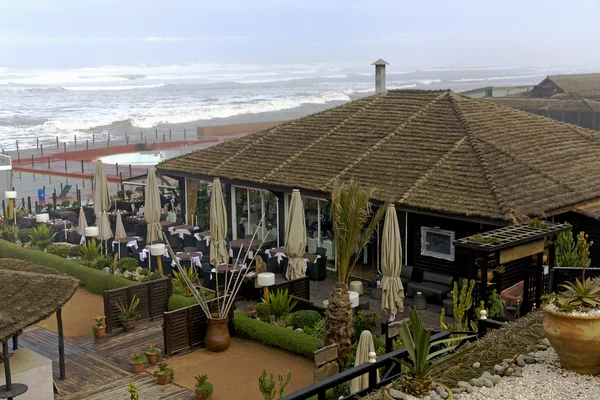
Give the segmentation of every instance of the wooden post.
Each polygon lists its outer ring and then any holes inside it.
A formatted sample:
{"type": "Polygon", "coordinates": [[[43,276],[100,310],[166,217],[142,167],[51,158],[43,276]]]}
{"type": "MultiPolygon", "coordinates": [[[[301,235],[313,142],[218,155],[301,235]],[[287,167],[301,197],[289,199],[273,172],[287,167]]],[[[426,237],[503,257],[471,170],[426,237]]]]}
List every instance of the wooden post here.
{"type": "Polygon", "coordinates": [[[185,127],[184,130],[184,141],[187,141],[187,135],[185,127]]]}
{"type": "Polygon", "coordinates": [[[128,134],[126,131],[125,134],[126,143],[128,146],[129,142],[128,134]]]}
{"type": "Polygon", "coordinates": [[[269,301],[269,290],[267,286],[264,286],[263,289],[264,294],[263,292],[263,294],[265,301],[269,301]]]}
{"type": "Polygon", "coordinates": [[[67,159],[65,158],[64,160],[65,172],[67,172],[67,159]]]}
{"type": "Polygon", "coordinates": [[[162,261],[161,256],[157,256],[157,260],[158,270],[161,274],[162,276],[163,270],[162,265],[162,261]]]}
{"type": "Polygon", "coordinates": [[[481,272],[480,285],[480,300],[487,302],[487,282],[488,261],[489,253],[482,253],[481,258],[481,264],[480,268],[481,272]]]}
{"type": "Polygon", "coordinates": [[[93,144],[95,144],[95,132],[94,134],[93,132],[92,137],[93,144]]]}
{"type": "Polygon", "coordinates": [[[86,150],[89,150],[89,139],[86,139],[86,150]]]}
{"type": "Polygon", "coordinates": [[[57,200],[56,188],[54,188],[52,197],[54,208],[54,210],[56,210],[57,200]]]}
{"type": "Polygon", "coordinates": [[[36,137],[36,148],[39,149],[39,137],[36,137]]]}
{"type": "Polygon", "coordinates": [[[84,173],[84,161],[82,160],[80,161],[81,165],[81,172],[84,173]]]}
{"type": "Polygon", "coordinates": [[[169,138],[172,139],[172,133],[170,128],[169,131],[169,138]]]}
{"type": "Polygon", "coordinates": [[[535,295],[534,299],[536,307],[539,308],[541,300],[542,279],[543,271],[543,257],[544,253],[542,252],[537,254],[536,260],[535,279],[535,295]]]}
{"type": "Polygon", "coordinates": [[[5,200],[2,200],[2,204],[3,214],[1,214],[5,217],[7,217],[7,211],[6,207],[5,200]]]}
{"type": "Polygon", "coordinates": [[[140,140],[143,140],[144,139],[143,135],[143,133],[141,130],[140,133],[140,140]]]}
{"type": "Polygon", "coordinates": [[[132,168],[130,163],[129,165],[129,176],[131,179],[132,175],[132,168]]]}
{"type": "Polygon", "coordinates": [[[164,147],[166,136],[164,132],[163,135],[163,147],[164,147]]]}
{"type": "Polygon", "coordinates": [[[27,202],[29,213],[32,213],[32,207],[31,196],[28,196],[27,198],[27,202]]]}
{"type": "Polygon", "coordinates": [[[19,149],[18,140],[16,140],[16,144],[17,156],[18,161],[20,162],[20,154],[19,149]]]}
{"type": "Polygon", "coordinates": [[[13,351],[16,350],[18,350],[18,336],[16,335],[12,337],[13,347],[13,351]]]}
{"type": "Polygon", "coordinates": [[[66,142],[63,142],[64,153],[65,152],[67,152],[66,146],[66,142]]]}
{"type": "Polygon", "coordinates": [[[76,150],[77,148],[77,138],[75,134],[74,136],[74,144],[76,150]]]}
{"type": "Polygon", "coordinates": [[[31,158],[32,167],[34,167],[35,166],[34,161],[34,156],[32,153],[31,158]]]}
{"type": "Polygon", "coordinates": [[[47,157],[48,169],[51,169],[50,164],[50,157],[49,156],[47,157]]]}
{"type": "Polygon", "coordinates": [[[158,140],[158,133],[156,128],[155,131],[155,139],[158,140]]]}
{"type": "Polygon", "coordinates": [[[64,344],[64,339],[62,319],[62,308],[59,308],[56,313],[57,320],[57,324],[59,353],[59,379],[64,381],[65,377],[65,367],[64,344]]]}
{"type": "Polygon", "coordinates": [[[57,135],[56,140],[56,146],[58,150],[59,147],[59,139],[57,135]]]}
{"type": "Polygon", "coordinates": [[[43,152],[43,144],[41,144],[40,146],[40,150],[42,157],[44,153],[43,152]]]}
{"type": "Polygon", "coordinates": [[[119,175],[119,172],[118,163],[115,163],[116,173],[116,175],[119,175]]]}

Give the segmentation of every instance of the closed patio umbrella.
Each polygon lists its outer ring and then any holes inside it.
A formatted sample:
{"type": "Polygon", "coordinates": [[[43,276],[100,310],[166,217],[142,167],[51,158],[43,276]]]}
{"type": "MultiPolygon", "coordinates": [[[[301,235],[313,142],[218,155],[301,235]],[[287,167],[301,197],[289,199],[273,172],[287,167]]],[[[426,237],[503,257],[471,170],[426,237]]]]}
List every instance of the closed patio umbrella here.
{"type": "Polygon", "coordinates": [[[156,177],[154,168],[148,170],[145,198],[144,215],[147,225],[147,242],[150,246],[153,241],[161,240],[163,239],[162,232],[162,228],[160,224],[161,208],[160,197],[157,178],[156,177]]]}
{"type": "Polygon", "coordinates": [[[224,202],[220,180],[219,178],[215,178],[213,182],[212,188],[210,208],[210,231],[211,235],[210,246],[210,264],[216,267],[217,265],[228,263],[229,257],[225,240],[227,232],[227,215],[224,202]]]}
{"type": "Polygon", "coordinates": [[[288,266],[286,273],[286,279],[291,280],[297,279],[306,276],[306,264],[303,257],[307,243],[306,236],[306,228],[304,208],[299,190],[294,189],[291,198],[285,232],[285,251],[289,259],[288,266]]]}
{"type": "MultiPolygon", "coordinates": [[[[355,367],[365,363],[369,362],[369,353],[375,351],[372,333],[368,330],[364,330],[361,334],[358,345],[355,360],[355,367]]],[[[369,387],[369,374],[364,374],[355,378],[351,382],[351,395],[369,387]]],[[[379,374],[377,371],[376,381],[379,382],[379,374]]]]}
{"type": "Polygon", "coordinates": [[[110,223],[107,212],[103,212],[97,224],[99,231],[98,239],[105,242],[105,255],[107,252],[107,248],[106,241],[113,237],[113,233],[110,226],[110,223]]]}
{"type": "MultiPolygon", "coordinates": [[[[122,220],[121,212],[119,210],[117,213],[116,225],[114,237],[114,240],[118,242],[121,239],[123,239],[127,237],[122,220]]],[[[117,256],[118,255],[119,260],[121,257],[121,251],[120,253],[121,248],[120,243],[117,243],[118,249],[118,254],[114,255],[114,268],[116,268],[116,264],[117,256]]]]}
{"type": "Polygon", "coordinates": [[[382,311],[389,313],[391,320],[395,319],[396,313],[404,311],[404,307],[403,303],[404,297],[404,290],[400,276],[402,265],[402,256],[400,232],[396,211],[394,206],[390,205],[386,211],[384,226],[382,237],[382,249],[381,260],[383,276],[381,281],[382,293],[382,311]]]}
{"type": "Polygon", "coordinates": [[[82,243],[85,239],[85,230],[88,226],[83,207],[80,207],[78,226],[76,230],[81,236],[82,238],[82,243]]]}
{"type": "Polygon", "coordinates": [[[101,160],[96,160],[96,166],[93,178],[94,182],[94,191],[93,195],[94,199],[94,212],[97,220],[100,220],[102,212],[109,210],[110,204],[108,185],[105,173],[104,172],[103,165],[101,160]]]}

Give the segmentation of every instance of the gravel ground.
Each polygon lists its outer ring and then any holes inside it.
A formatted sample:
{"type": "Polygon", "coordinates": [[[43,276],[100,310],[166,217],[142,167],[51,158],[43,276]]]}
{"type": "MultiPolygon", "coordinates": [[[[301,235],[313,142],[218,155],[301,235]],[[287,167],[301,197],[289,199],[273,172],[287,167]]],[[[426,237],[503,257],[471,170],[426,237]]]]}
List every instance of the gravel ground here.
{"type": "Polygon", "coordinates": [[[561,368],[559,359],[555,351],[551,347],[547,350],[531,353],[539,362],[527,365],[523,369],[523,377],[508,377],[502,378],[501,382],[492,388],[483,387],[474,389],[474,393],[455,395],[455,398],[462,400],[569,400],[573,399],[600,400],[600,376],[579,375],[561,368]]]}

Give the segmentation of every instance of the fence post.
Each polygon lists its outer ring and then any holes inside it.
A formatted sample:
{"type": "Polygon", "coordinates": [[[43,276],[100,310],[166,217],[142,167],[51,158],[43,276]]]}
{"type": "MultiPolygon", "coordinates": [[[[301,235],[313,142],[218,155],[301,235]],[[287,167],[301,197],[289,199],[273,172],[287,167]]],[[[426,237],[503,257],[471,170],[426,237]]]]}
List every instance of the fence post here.
{"type": "Polygon", "coordinates": [[[74,136],[74,145],[77,150],[77,138],[75,134],[74,136]]]}
{"type": "Polygon", "coordinates": [[[56,188],[54,188],[53,191],[52,199],[53,201],[54,208],[56,211],[57,199],[56,188]]]}
{"type": "Polygon", "coordinates": [[[29,213],[32,213],[32,207],[31,196],[28,196],[27,198],[27,202],[29,213]]]}
{"type": "Polygon", "coordinates": [[[89,150],[89,139],[86,139],[86,150],[89,150]]]}
{"type": "Polygon", "coordinates": [[[120,183],[120,187],[121,191],[125,192],[123,181],[123,176],[122,172],[119,173],[120,183]]]}
{"type": "Polygon", "coordinates": [[[35,166],[34,161],[34,156],[32,153],[31,157],[32,167],[34,167],[35,166]]]}
{"type": "Polygon", "coordinates": [[[81,171],[82,173],[86,172],[84,170],[84,162],[85,161],[81,160],[81,171]]]}
{"type": "Polygon", "coordinates": [[[36,147],[39,151],[39,137],[36,137],[36,147]]]}
{"type": "Polygon", "coordinates": [[[110,147],[110,131],[108,134],[107,143],[107,147],[110,147]]]}
{"type": "Polygon", "coordinates": [[[170,128],[169,131],[169,138],[172,139],[172,133],[170,128]]]}
{"type": "Polygon", "coordinates": [[[93,144],[95,144],[95,133],[92,134],[93,144]]]}
{"type": "Polygon", "coordinates": [[[67,151],[66,146],[66,142],[63,142],[64,152],[66,152],[67,151]]]}
{"type": "Polygon", "coordinates": [[[157,131],[159,130],[155,129],[155,139],[158,140],[158,132],[157,131]]]}
{"type": "Polygon", "coordinates": [[[129,165],[129,176],[131,179],[132,175],[132,168],[130,163],[129,165]]]}
{"type": "Polygon", "coordinates": [[[65,168],[65,172],[67,172],[67,160],[65,157],[64,162],[65,168]]]}
{"type": "Polygon", "coordinates": [[[140,133],[140,140],[143,140],[144,139],[143,135],[143,133],[141,130],[140,133]]]}
{"type": "Polygon", "coordinates": [[[59,139],[57,135],[56,140],[56,146],[58,150],[59,147],[59,139]]]}
{"type": "Polygon", "coordinates": [[[187,141],[187,135],[185,127],[184,130],[184,141],[187,141]]]}
{"type": "Polygon", "coordinates": [[[20,153],[19,149],[18,140],[16,140],[17,157],[17,158],[20,163],[20,153]]]}
{"type": "Polygon", "coordinates": [[[163,132],[163,146],[164,148],[165,140],[165,136],[166,136],[163,132]]]}
{"type": "Polygon", "coordinates": [[[41,144],[40,147],[41,155],[43,156],[44,155],[43,150],[43,144],[41,144]]]}
{"type": "Polygon", "coordinates": [[[128,134],[126,131],[125,134],[126,143],[128,146],[129,142],[128,134]]]}
{"type": "Polygon", "coordinates": [[[119,172],[118,163],[115,163],[116,173],[118,176],[119,174],[119,172]]]}
{"type": "Polygon", "coordinates": [[[48,169],[52,168],[50,166],[50,157],[49,156],[47,157],[48,169]]]}

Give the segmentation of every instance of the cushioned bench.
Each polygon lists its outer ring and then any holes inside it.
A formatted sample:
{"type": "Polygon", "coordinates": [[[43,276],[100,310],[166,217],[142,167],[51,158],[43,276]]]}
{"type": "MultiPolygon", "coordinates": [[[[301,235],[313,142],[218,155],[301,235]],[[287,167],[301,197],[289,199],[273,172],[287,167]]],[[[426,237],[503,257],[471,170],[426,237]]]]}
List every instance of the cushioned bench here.
{"type": "Polygon", "coordinates": [[[437,303],[441,303],[442,301],[452,289],[453,281],[454,280],[453,276],[436,273],[425,271],[423,274],[423,278],[421,282],[409,281],[407,284],[407,288],[406,293],[407,297],[413,297],[416,292],[421,292],[428,298],[434,299],[437,303]]]}
{"type": "Polygon", "coordinates": [[[406,266],[402,266],[401,275],[400,275],[403,287],[406,288],[407,283],[412,280],[413,272],[413,268],[412,266],[408,266],[404,265],[406,266]]]}

